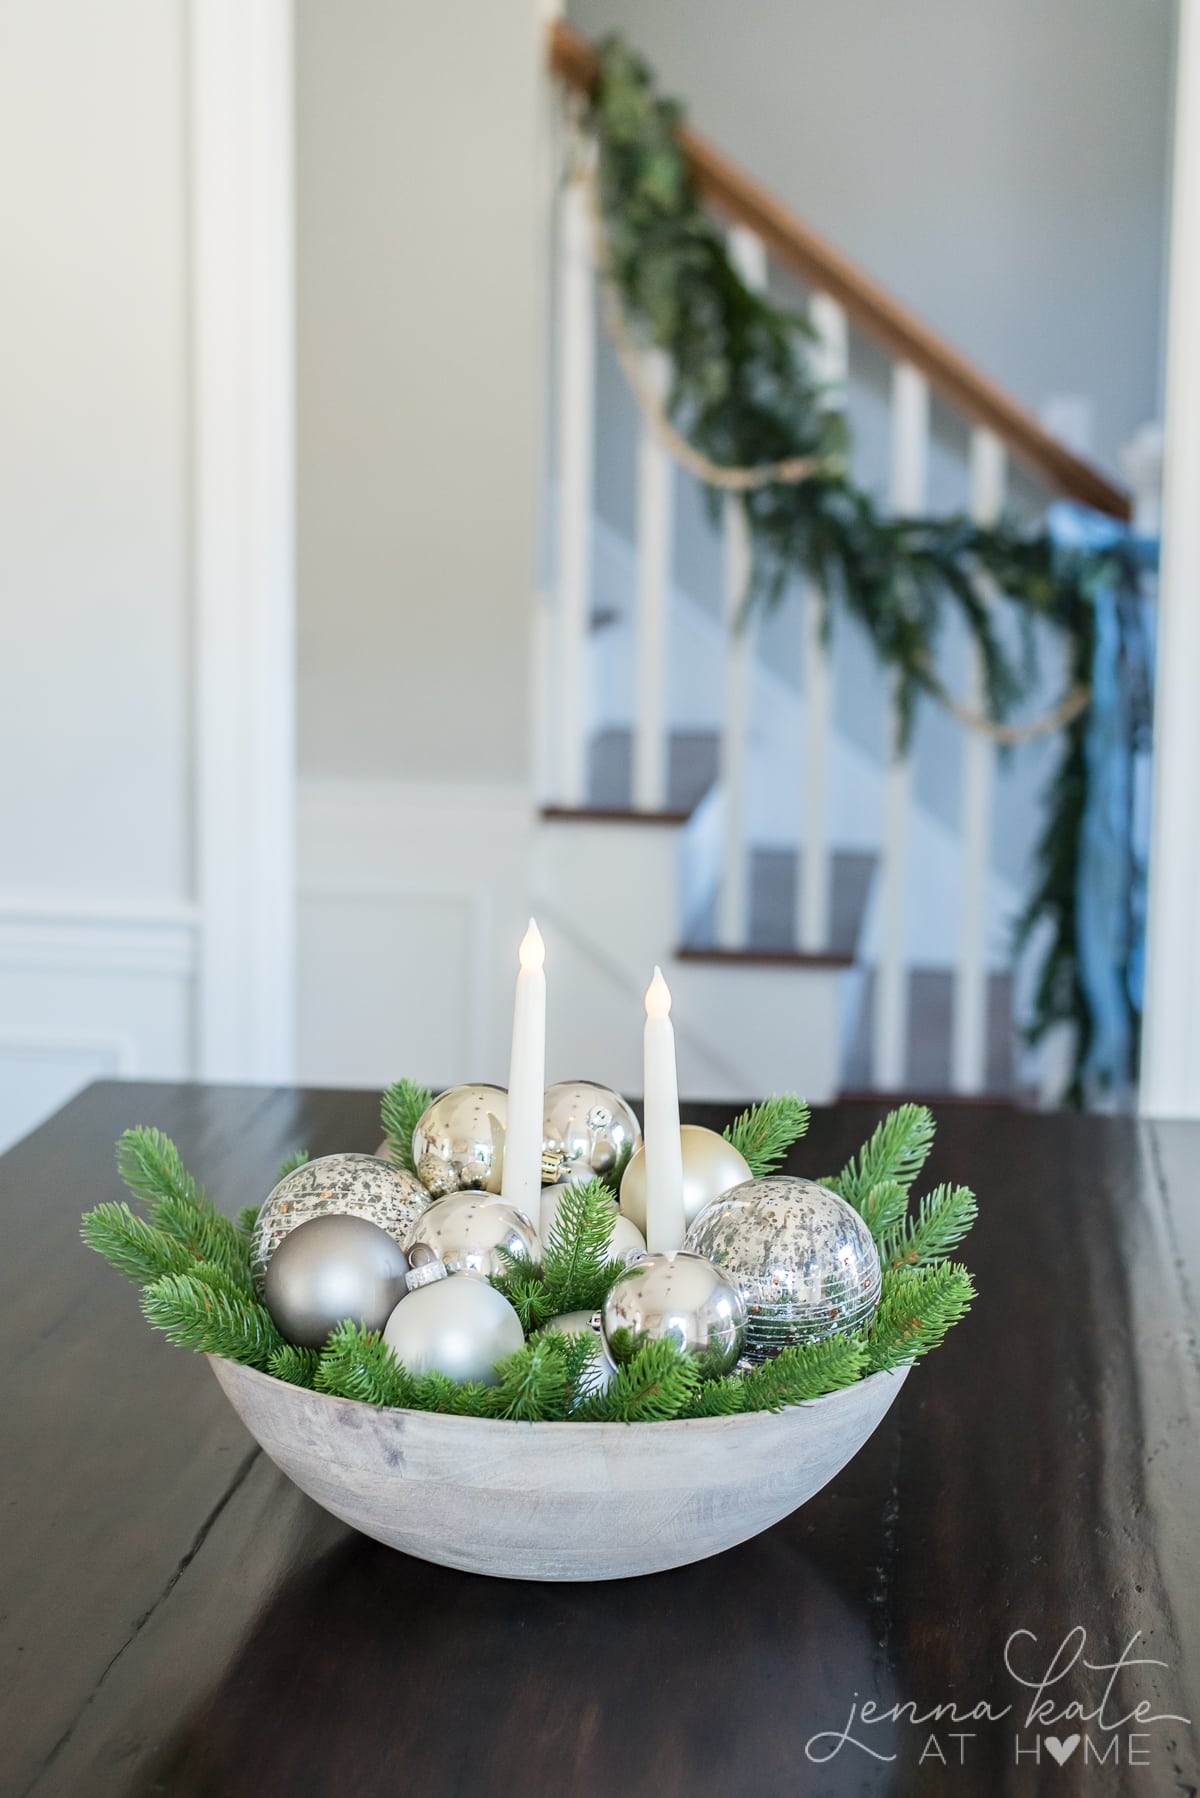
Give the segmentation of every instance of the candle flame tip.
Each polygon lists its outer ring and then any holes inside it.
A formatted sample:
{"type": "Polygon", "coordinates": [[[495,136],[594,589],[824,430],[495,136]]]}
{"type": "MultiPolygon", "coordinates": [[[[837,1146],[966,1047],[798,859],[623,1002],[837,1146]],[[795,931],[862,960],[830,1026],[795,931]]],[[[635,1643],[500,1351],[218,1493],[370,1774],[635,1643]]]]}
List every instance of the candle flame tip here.
{"type": "Polygon", "coordinates": [[[645,1008],[648,1017],[661,1018],[669,1015],[671,1007],[671,993],[660,968],[656,964],[652,980],[645,994],[645,1008]]]}
{"type": "Polygon", "coordinates": [[[544,941],[534,919],[531,917],[526,931],[519,946],[519,960],[521,968],[527,970],[538,970],[544,965],[545,953],[544,941]]]}

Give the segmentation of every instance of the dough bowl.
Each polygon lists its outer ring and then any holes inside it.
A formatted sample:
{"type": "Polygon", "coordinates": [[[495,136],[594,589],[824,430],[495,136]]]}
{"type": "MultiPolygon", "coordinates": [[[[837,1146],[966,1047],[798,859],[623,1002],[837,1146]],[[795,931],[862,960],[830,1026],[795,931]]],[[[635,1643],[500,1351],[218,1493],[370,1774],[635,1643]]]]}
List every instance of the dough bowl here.
{"type": "Polygon", "coordinates": [[[228,1360],[210,1357],[216,1377],[243,1422],[270,1458],[305,1493],[337,1517],[376,1540],[428,1561],[490,1576],[551,1581],[585,1581],[621,1578],[667,1570],[717,1554],[769,1528],[817,1493],[867,1441],[901,1389],[908,1369],[878,1373],[846,1389],[779,1413],[638,1424],[521,1423],[379,1408],[300,1389],[228,1360]]]}

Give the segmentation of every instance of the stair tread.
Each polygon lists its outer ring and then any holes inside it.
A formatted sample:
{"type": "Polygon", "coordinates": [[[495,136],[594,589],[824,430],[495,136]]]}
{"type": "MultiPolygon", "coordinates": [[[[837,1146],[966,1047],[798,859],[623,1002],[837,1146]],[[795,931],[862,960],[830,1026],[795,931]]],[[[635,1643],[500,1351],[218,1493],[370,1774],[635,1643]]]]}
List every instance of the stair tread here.
{"type": "MultiPolygon", "coordinates": [[[[908,971],[908,1038],[906,1050],[904,1090],[906,1098],[915,1093],[944,1097],[952,1091],[951,1054],[955,973],[951,969],[913,968],[908,971]]],[[[1014,1048],[1015,1038],[1012,975],[1005,971],[993,971],[988,978],[987,1023],[983,1097],[1016,1099],[1021,1096],[1017,1089],[1014,1048]]],[[[867,970],[856,1036],[850,1048],[843,1074],[843,1092],[866,1093],[875,1090],[871,1075],[875,979],[875,970],[867,970]]]]}
{"type": "MultiPolygon", "coordinates": [[[[666,811],[689,816],[718,777],[719,734],[714,731],[674,731],[668,737],[666,811]]],[[[608,811],[632,810],[632,731],[612,726],[597,733],[588,745],[588,806],[608,811]]]]}

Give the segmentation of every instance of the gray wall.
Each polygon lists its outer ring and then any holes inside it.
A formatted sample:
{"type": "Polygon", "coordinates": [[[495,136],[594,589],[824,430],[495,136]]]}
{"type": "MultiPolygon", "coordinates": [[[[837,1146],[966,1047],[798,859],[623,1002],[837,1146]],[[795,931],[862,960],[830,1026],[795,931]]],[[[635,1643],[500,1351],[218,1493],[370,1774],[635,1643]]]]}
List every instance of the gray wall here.
{"type": "Polygon", "coordinates": [[[523,779],[528,762],[527,698],[539,449],[537,398],[543,369],[535,328],[542,301],[539,237],[544,221],[536,148],[540,60],[534,6],[466,0],[418,9],[384,0],[298,0],[297,29],[299,743],[302,774],[493,780],[523,779]]]}

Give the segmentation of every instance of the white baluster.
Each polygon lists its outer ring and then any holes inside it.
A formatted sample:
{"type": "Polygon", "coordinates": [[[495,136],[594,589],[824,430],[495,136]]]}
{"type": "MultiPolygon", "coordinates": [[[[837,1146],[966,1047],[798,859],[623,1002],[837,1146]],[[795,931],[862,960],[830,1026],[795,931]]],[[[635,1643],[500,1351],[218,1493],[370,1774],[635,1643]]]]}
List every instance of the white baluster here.
{"type": "MultiPolygon", "coordinates": [[[[724,843],[718,913],[718,940],[723,947],[744,948],[748,937],[749,875],[746,834],[749,702],[756,630],[752,619],[738,626],[750,579],[751,559],[749,537],[741,504],[731,496],[726,499],[724,511],[724,586],[726,635],[725,686],[719,755],[720,777],[724,800],[724,843]]],[[[745,227],[733,227],[728,241],[731,260],[749,287],[764,289],[767,269],[765,245],[745,227]]]]}
{"type": "MultiPolygon", "coordinates": [[[[900,1087],[905,1079],[908,1026],[907,911],[912,793],[912,755],[892,752],[885,780],[881,878],[881,935],[873,1039],[873,1084],[888,1091],[900,1087]]],[[[893,370],[891,502],[895,513],[910,514],[923,510],[926,495],[929,429],[929,389],[925,378],[913,366],[899,362],[893,370]]]]}
{"type": "MultiPolygon", "coordinates": [[[[634,809],[657,812],[667,807],[668,745],[666,714],[666,660],[672,554],[673,499],[673,465],[668,452],[643,419],[640,429],[638,456],[637,561],[637,601],[635,655],[635,705],[632,784],[634,809]]],[[[661,405],[665,400],[671,375],[666,357],[655,351],[644,358],[646,383],[661,405]]]]}
{"type": "Polygon", "coordinates": [[[572,179],[563,189],[559,259],[559,519],[558,716],[560,726],[557,788],[561,805],[577,808],[585,802],[587,779],[586,755],[590,723],[587,680],[590,609],[596,332],[595,291],[588,203],[583,183],[572,179]]]}
{"type": "MultiPolygon", "coordinates": [[[[795,940],[802,950],[817,954],[829,948],[831,903],[830,853],[828,827],[828,784],[833,702],[833,684],[829,647],[823,639],[821,594],[810,581],[805,588],[803,608],[804,754],[803,780],[804,820],[799,879],[796,884],[795,940]]],[[[810,352],[810,364],[827,391],[828,408],[841,410],[848,367],[848,331],[845,310],[827,295],[815,294],[810,301],[809,316],[817,335],[810,352]]]]}
{"type": "MultiPolygon", "coordinates": [[[[978,732],[967,731],[964,746],[961,828],[962,878],[959,951],[955,982],[950,1077],[954,1091],[967,1094],[980,1092],[985,1088],[988,1014],[988,890],[993,816],[994,746],[978,732]]],[[[1003,508],[1006,477],[1006,457],[1002,441],[992,431],[976,426],[970,437],[970,511],[979,524],[994,524],[1003,508]]],[[[975,711],[985,709],[984,675],[980,653],[972,644],[969,703],[975,711]]]]}

